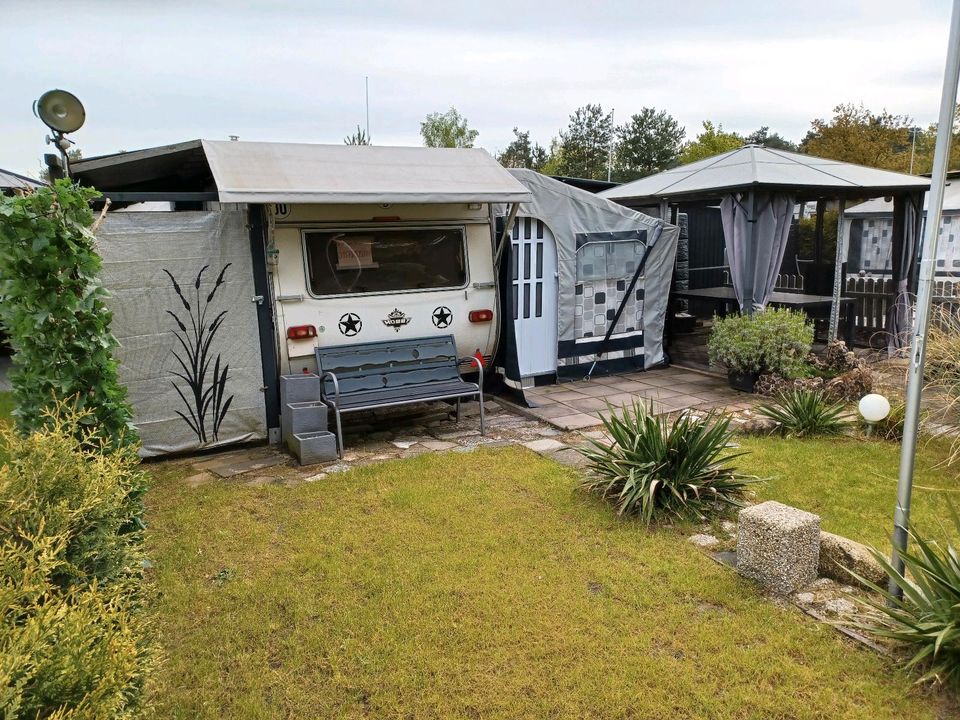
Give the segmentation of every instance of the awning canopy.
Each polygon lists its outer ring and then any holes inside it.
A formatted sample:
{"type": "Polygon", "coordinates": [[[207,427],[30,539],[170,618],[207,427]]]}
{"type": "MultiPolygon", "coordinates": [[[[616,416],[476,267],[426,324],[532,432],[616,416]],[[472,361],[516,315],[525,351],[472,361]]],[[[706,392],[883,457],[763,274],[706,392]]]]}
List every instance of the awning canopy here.
{"type": "Polygon", "coordinates": [[[46,183],[0,168],[0,191],[11,189],[26,189],[40,187],[46,183]]]}
{"type": "Polygon", "coordinates": [[[242,203],[404,204],[415,203],[522,202],[530,199],[530,192],[482,149],[322,145],[317,144],[196,140],[186,143],[78,161],[73,165],[74,175],[104,191],[138,188],[156,190],[200,189],[199,184],[216,190],[221,202],[242,203]],[[202,158],[206,179],[198,178],[196,164],[202,158]]]}
{"type": "Polygon", "coordinates": [[[647,202],[653,206],[662,200],[679,201],[718,198],[729,193],[763,188],[771,191],[792,192],[800,199],[819,196],[834,197],[873,197],[898,192],[928,189],[930,182],[925,178],[754,145],[745,146],[710,158],[674,168],[599,193],[602,197],[635,205],[647,202]]]}

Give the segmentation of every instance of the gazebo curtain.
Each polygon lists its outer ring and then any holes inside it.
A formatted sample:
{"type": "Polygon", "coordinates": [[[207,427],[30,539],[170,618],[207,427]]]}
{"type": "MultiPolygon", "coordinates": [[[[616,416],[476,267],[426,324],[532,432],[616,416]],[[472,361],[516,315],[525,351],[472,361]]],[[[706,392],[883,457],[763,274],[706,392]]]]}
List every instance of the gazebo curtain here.
{"type": "Polygon", "coordinates": [[[795,204],[794,195],[754,191],[725,196],[721,202],[721,215],[732,284],[742,312],[761,310],[765,307],[773,291],[785,252],[795,204]]]}
{"type": "Polygon", "coordinates": [[[895,283],[894,295],[887,313],[888,345],[888,354],[893,355],[910,345],[912,326],[912,297],[910,291],[910,281],[914,271],[915,261],[923,220],[923,193],[911,193],[894,196],[894,203],[891,258],[892,276],[895,283]]]}

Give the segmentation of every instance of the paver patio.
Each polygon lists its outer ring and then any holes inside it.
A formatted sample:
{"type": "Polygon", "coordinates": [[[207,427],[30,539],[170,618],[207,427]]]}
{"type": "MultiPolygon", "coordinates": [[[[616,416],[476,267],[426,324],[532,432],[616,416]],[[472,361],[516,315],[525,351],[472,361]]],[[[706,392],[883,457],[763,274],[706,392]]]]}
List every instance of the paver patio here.
{"type": "Polygon", "coordinates": [[[673,366],[656,370],[601,376],[554,385],[537,387],[524,391],[530,413],[548,423],[563,430],[575,430],[599,425],[602,417],[609,414],[608,405],[618,408],[638,400],[651,402],[655,414],[675,412],[690,409],[706,410],[717,409],[737,410],[751,408],[755,401],[752,396],[732,390],[724,378],[680,367],[673,366]]]}

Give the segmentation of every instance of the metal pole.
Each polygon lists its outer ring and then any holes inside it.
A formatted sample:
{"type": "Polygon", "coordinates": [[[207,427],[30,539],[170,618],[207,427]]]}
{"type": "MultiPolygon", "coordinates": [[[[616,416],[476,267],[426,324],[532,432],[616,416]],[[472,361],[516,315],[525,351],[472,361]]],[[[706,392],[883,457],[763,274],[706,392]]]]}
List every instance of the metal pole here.
{"type": "Polygon", "coordinates": [[[369,80],[368,76],[365,76],[365,98],[366,120],[366,135],[368,144],[372,144],[370,133],[369,110],[369,80]]]}
{"type": "MultiPolygon", "coordinates": [[[[958,86],[960,79],[960,0],[953,1],[947,56],[941,100],[929,201],[920,266],[915,326],[913,335],[911,363],[909,368],[905,415],[892,543],[893,547],[891,561],[893,567],[901,576],[905,568],[900,554],[906,550],[910,508],[925,354],[925,343],[935,277],[938,239],[958,86]]],[[[897,597],[902,597],[902,591],[891,576],[888,590],[897,597]]]]}
{"type": "Polygon", "coordinates": [[[842,265],[846,257],[846,238],[843,233],[845,203],[845,199],[840,199],[838,207],[837,237],[836,244],[835,269],[828,337],[829,341],[836,340],[838,331],[839,319],[839,303],[843,281],[842,265]]]}
{"type": "Polygon", "coordinates": [[[608,154],[607,181],[610,182],[612,177],[612,160],[613,148],[615,133],[614,119],[615,109],[611,109],[611,134],[608,146],[608,154]]]}

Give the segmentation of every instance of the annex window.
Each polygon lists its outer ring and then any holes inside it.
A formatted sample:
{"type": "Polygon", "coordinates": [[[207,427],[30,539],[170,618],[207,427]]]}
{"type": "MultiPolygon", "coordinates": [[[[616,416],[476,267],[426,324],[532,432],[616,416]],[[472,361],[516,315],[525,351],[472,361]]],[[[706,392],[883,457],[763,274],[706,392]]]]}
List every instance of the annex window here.
{"type": "Polygon", "coordinates": [[[309,282],[312,294],[319,296],[425,290],[463,287],[466,282],[466,267],[464,233],[462,228],[377,228],[328,231],[309,231],[304,233],[309,282]]]}

